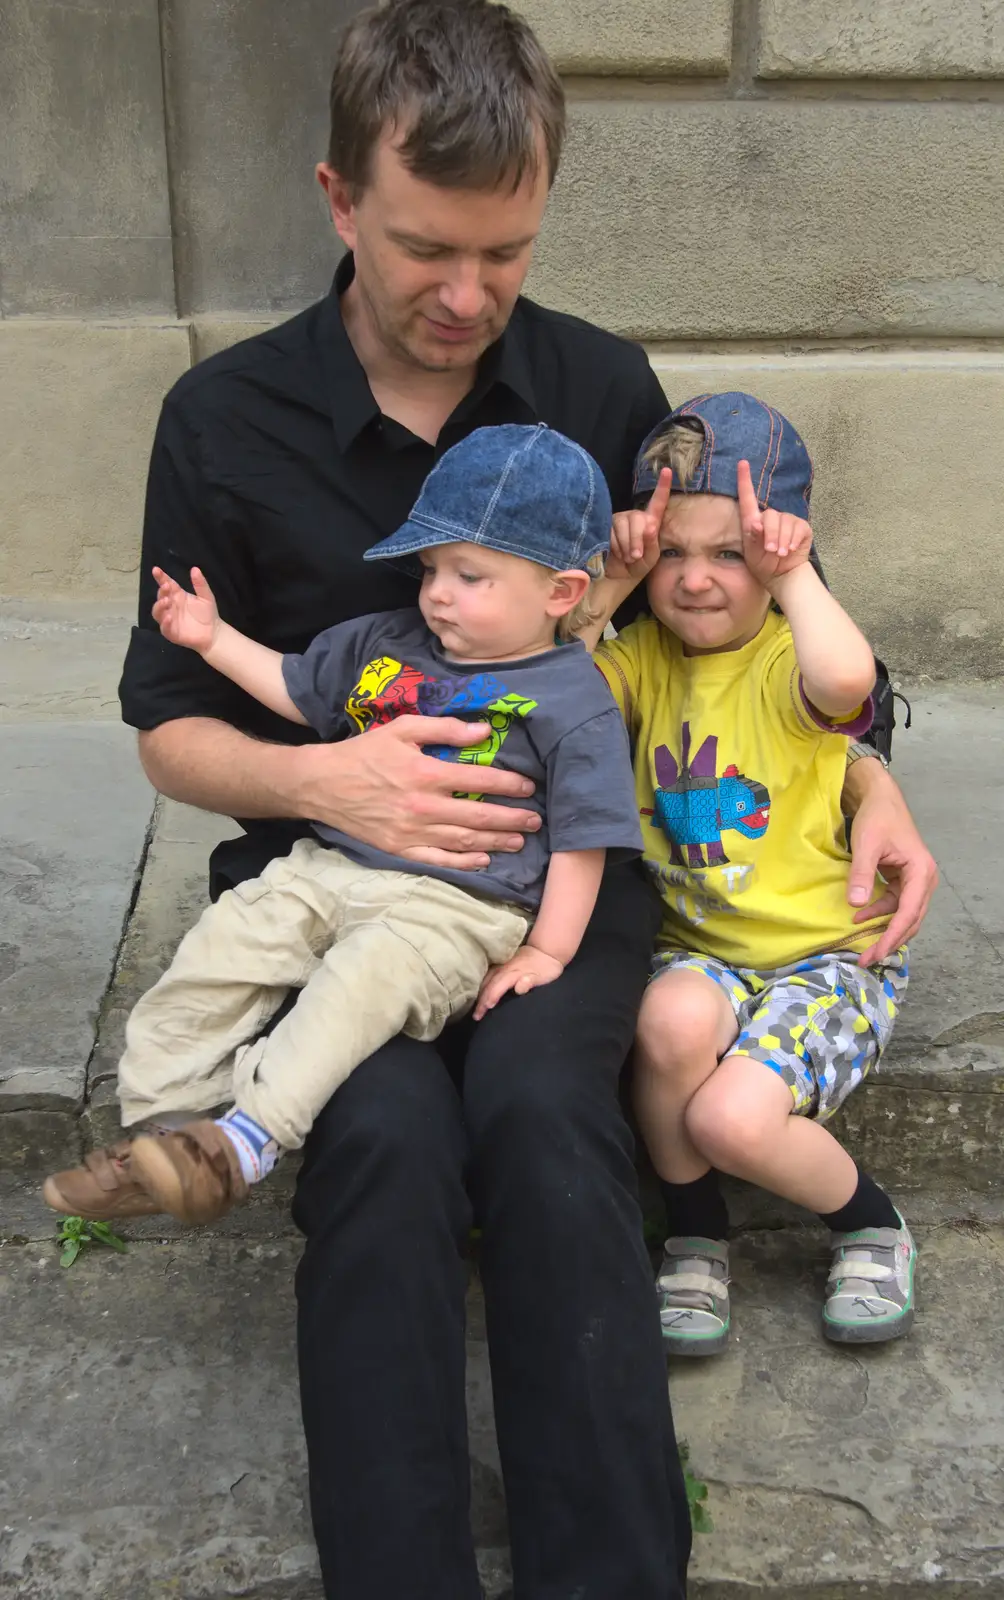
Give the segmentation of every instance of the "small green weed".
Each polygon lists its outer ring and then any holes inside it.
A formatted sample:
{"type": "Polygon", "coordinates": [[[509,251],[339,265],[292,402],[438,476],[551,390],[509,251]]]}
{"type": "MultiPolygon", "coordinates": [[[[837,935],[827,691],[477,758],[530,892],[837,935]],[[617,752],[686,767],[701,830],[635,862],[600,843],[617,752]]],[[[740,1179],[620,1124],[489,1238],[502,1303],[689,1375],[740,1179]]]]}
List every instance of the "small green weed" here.
{"type": "Polygon", "coordinates": [[[685,1486],[690,1510],[692,1526],[695,1533],[709,1533],[713,1531],[714,1523],[711,1515],[706,1506],[708,1491],[707,1485],[693,1474],[689,1464],[690,1452],[686,1441],[680,1441],[679,1451],[684,1473],[685,1486]]]}
{"type": "Polygon", "coordinates": [[[72,1265],[83,1247],[90,1244],[102,1244],[122,1253],[126,1252],[127,1247],[124,1241],[114,1233],[107,1222],[85,1220],[78,1216],[64,1217],[56,1242],[61,1245],[60,1264],[64,1268],[72,1265]]]}

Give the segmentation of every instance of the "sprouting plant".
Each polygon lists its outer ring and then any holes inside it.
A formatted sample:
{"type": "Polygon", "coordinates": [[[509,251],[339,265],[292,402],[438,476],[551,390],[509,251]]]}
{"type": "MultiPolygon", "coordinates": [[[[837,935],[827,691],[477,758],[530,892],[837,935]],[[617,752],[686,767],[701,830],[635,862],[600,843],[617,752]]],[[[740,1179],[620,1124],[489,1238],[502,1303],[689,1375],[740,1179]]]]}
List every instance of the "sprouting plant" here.
{"type": "Polygon", "coordinates": [[[109,1224],[101,1221],[88,1221],[78,1216],[68,1216],[63,1219],[56,1241],[61,1245],[60,1264],[63,1268],[71,1266],[84,1246],[94,1243],[105,1245],[121,1253],[125,1253],[127,1248],[125,1242],[113,1232],[109,1224]]]}
{"type": "Polygon", "coordinates": [[[685,1441],[680,1441],[679,1451],[684,1473],[685,1485],[692,1525],[695,1533],[709,1533],[713,1531],[714,1523],[706,1504],[708,1492],[707,1485],[693,1474],[689,1464],[689,1447],[685,1441]]]}

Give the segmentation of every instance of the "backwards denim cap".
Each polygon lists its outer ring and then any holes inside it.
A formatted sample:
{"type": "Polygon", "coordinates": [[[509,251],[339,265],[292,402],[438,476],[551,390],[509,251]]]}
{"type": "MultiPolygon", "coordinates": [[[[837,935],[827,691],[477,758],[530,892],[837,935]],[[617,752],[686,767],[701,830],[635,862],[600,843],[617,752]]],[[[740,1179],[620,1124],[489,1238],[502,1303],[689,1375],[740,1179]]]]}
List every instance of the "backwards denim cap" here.
{"type": "Polygon", "coordinates": [[[738,499],[737,472],[739,460],[747,459],[759,506],[808,519],[813,471],[808,451],[793,425],[779,412],[746,392],[703,394],[680,405],[647,436],[636,459],[634,481],[635,498],[647,498],[656,486],[658,471],[644,459],[654,442],[673,425],[696,419],[704,433],[704,446],[699,465],[687,484],[673,482],[671,494],[715,494],[738,499]]]}
{"type": "Polygon", "coordinates": [[[601,469],[586,451],[560,433],[542,425],[505,425],[479,428],[445,452],[430,473],[406,522],[396,532],[364,552],[366,561],[399,558],[442,543],[467,542],[527,559],[555,570],[584,569],[592,556],[609,548],[612,513],[609,492],[601,469]]]}

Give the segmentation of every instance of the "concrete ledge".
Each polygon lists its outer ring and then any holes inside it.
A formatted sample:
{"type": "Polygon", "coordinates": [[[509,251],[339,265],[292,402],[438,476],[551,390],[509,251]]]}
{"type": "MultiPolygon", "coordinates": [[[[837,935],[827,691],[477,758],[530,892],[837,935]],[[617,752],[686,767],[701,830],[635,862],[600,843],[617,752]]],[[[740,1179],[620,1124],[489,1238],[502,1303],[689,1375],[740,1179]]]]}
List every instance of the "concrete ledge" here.
{"type": "Polygon", "coordinates": [[[675,0],[671,7],[663,0],[567,0],[560,6],[552,0],[522,0],[517,9],[526,16],[562,72],[568,74],[631,75],[651,78],[724,74],[729,71],[732,43],[732,0],[675,0]]]}
{"type": "MultiPolygon", "coordinates": [[[[62,1273],[53,1244],[4,1248],[0,1292],[5,1362],[5,1426],[0,1444],[0,1481],[11,1487],[4,1502],[0,1584],[26,1600],[164,1600],[181,1593],[216,1600],[239,1593],[257,1600],[319,1600],[320,1589],[305,1502],[306,1481],[295,1372],[292,1275],[300,1249],[290,1241],[261,1245],[193,1236],[182,1242],[132,1244],[126,1257],[92,1250],[62,1273]]],[[[696,1470],[709,1481],[715,1533],[696,1540],[691,1592],[695,1600],[846,1600],[865,1591],[874,1600],[920,1600],[934,1581],[955,1600],[1000,1596],[1004,1579],[995,1484],[1001,1471],[1001,1403],[995,1334],[1004,1242],[1000,1231],[920,1229],[920,1312],[912,1339],[894,1347],[846,1350],[826,1346],[819,1332],[819,1303],[827,1263],[824,1236],[815,1229],[763,1234],[739,1243],[733,1255],[734,1335],[728,1351],[715,1361],[673,1364],[671,1382],[678,1431],[689,1443],[696,1470]]],[[[473,1526],[487,1595],[500,1600],[509,1582],[504,1501],[493,1425],[482,1297],[475,1283],[468,1304],[468,1408],[472,1454],[473,1526]]]]}
{"type": "Polygon", "coordinates": [[[991,104],[788,101],[767,102],[589,98],[571,104],[569,145],[543,234],[529,292],[544,303],[637,337],[696,339],[883,336],[996,337],[1004,333],[1004,285],[996,265],[1004,256],[1004,211],[999,203],[1002,139],[1000,107],[991,104]]]}
{"type": "Polygon", "coordinates": [[[190,364],[189,335],[185,325],[103,327],[88,323],[0,322],[0,480],[4,486],[0,510],[0,591],[27,597],[85,594],[89,600],[111,597],[133,602],[139,556],[146,468],[162,395],[190,364]]]}
{"type": "MultiPolygon", "coordinates": [[[[1004,531],[998,511],[999,418],[1004,408],[1004,355],[937,355],[675,356],[659,353],[652,363],[672,404],[709,389],[744,389],[779,407],[800,429],[814,460],[813,521],[828,579],[898,677],[998,679],[1004,669],[1004,596],[989,576],[1004,564],[1004,531]]],[[[975,700],[973,734],[979,741],[987,725],[975,700]]],[[[933,726],[948,739],[951,729],[938,712],[933,726]]],[[[1001,702],[991,694],[986,710],[1001,702]]]]}
{"type": "Polygon", "coordinates": [[[0,740],[4,786],[0,801],[0,892],[4,904],[0,960],[0,1166],[35,1169],[75,1155],[80,1133],[74,1121],[83,1108],[87,1064],[94,1042],[98,1014],[110,979],[131,901],[154,799],[136,759],[133,738],[120,724],[2,726],[0,740]]]}
{"type": "Polygon", "coordinates": [[[895,5],[875,5],[872,0],[842,0],[836,7],[825,0],[760,0],[759,76],[764,77],[841,78],[845,77],[938,78],[998,78],[1004,76],[1004,13],[999,6],[980,0],[952,0],[952,4],[931,4],[929,0],[898,0],[895,5]]]}

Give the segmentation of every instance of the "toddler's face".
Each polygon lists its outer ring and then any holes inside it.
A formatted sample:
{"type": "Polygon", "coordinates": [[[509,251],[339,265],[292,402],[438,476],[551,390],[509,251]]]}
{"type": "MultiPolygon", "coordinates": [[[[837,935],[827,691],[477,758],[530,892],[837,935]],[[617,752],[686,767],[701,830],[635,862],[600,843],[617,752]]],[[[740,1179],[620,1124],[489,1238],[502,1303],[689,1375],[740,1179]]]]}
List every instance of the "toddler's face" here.
{"type": "Polygon", "coordinates": [[[547,610],[554,593],[555,575],[532,561],[463,541],[431,547],[418,553],[424,571],[419,603],[425,622],[448,654],[462,660],[502,661],[516,659],[550,647],[554,642],[555,619],[547,610]]]}
{"type": "Polygon", "coordinates": [[[658,619],[681,639],[689,655],[739,648],[754,638],[762,626],[769,606],[769,594],[750,572],[744,561],[738,503],[730,498],[714,494],[673,495],[660,534],[660,558],[646,582],[651,609],[658,619]]]}

